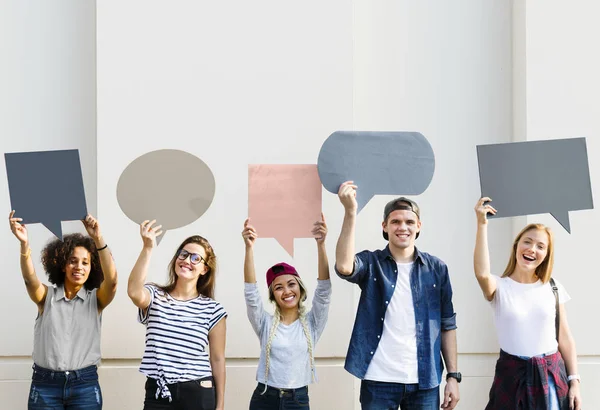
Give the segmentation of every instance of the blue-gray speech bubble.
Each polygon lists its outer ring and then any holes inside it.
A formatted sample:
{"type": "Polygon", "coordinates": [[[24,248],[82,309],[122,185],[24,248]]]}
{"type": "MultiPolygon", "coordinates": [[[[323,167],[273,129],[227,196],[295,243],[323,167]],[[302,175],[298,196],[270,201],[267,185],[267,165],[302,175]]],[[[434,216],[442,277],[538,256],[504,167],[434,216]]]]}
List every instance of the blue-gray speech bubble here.
{"type": "Polygon", "coordinates": [[[562,139],[486,145],[477,145],[477,151],[482,195],[492,198],[494,208],[498,211],[495,217],[508,217],[535,214],[550,213],[570,234],[570,225],[568,212],[574,210],[593,209],[593,203],[585,138],[562,139]]]}
{"type": "Polygon", "coordinates": [[[337,131],[330,135],[321,148],[318,159],[318,172],[323,186],[330,192],[337,194],[340,184],[351,179],[358,186],[357,195],[358,213],[374,195],[417,195],[423,193],[431,182],[435,168],[435,157],[431,146],[428,141],[421,133],[414,132],[337,131]]]}
{"type": "Polygon", "coordinates": [[[41,223],[57,237],[62,240],[62,232],[61,221],[82,220],[87,215],[87,211],[79,153],[78,150],[57,150],[55,151],[46,151],[11,153],[5,153],[5,159],[10,196],[11,208],[15,210],[15,216],[23,219],[23,224],[41,223]]]}

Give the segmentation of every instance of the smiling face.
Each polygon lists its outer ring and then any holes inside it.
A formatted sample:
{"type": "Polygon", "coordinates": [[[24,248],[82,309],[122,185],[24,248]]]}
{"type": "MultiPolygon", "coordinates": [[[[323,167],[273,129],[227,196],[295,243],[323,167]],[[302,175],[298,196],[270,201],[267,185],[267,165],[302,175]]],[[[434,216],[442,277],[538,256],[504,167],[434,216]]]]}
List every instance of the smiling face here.
{"type": "Polygon", "coordinates": [[[84,246],[78,246],[73,249],[73,251],[67,260],[67,262],[63,269],[65,273],[65,282],[75,287],[80,287],[86,282],[90,274],[91,268],[91,256],[89,251],[84,246]]]}
{"type": "Polygon", "coordinates": [[[275,302],[281,310],[298,309],[300,301],[302,297],[302,291],[295,275],[286,274],[275,277],[271,285],[272,294],[275,302]]]}
{"type": "Polygon", "coordinates": [[[390,247],[394,247],[400,249],[404,249],[414,247],[414,243],[417,235],[421,228],[421,223],[417,215],[412,210],[395,210],[389,214],[387,220],[382,223],[383,230],[388,234],[390,247]]]}
{"type": "Polygon", "coordinates": [[[521,269],[527,271],[534,272],[537,268],[545,260],[548,253],[549,239],[548,235],[544,230],[538,229],[531,229],[523,233],[517,244],[515,253],[516,265],[521,269]]]}
{"type": "Polygon", "coordinates": [[[179,279],[189,281],[187,280],[197,281],[198,277],[205,274],[208,269],[206,263],[206,251],[200,244],[194,243],[188,243],[182,248],[177,257],[174,267],[175,273],[179,279]]]}

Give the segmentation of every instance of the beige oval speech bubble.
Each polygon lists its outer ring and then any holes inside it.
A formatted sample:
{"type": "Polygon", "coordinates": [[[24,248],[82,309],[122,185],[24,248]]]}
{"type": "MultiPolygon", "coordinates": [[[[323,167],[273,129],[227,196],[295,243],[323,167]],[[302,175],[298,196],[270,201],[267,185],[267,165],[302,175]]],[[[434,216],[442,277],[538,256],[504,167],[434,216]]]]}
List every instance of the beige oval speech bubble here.
{"type": "Polygon", "coordinates": [[[146,220],[156,219],[158,224],[162,224],[164,232],[190,224],[203,215],[210,206],[214,197],[215,189],[215,182],[213,174],[207,164],[197,157],[187,152],[179,150],[166,149],[149,152],[139,157],[129,164],[122,173],[117,184],[117,198],[120,207],[127,217],[138,224],[146,220]]]}

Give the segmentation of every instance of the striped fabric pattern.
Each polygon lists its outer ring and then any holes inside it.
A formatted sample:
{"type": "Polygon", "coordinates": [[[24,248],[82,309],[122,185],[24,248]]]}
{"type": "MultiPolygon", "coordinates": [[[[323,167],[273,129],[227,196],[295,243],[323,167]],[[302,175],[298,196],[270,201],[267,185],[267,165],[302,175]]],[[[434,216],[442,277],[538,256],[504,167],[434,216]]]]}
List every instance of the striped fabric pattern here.
{"type": "Polygon", "coordinates": [[[227,314],[221,304],[209,298],[203,296],[187,301],[176,300],[167,293],[153,285],[146,284],[151,296],[150,306],[144,311],[139,310],[138,321],[146,326],[146,343],[144,355],[141,363],[140,370],[145,376],[158,380],[163,383],[170,384],[198,379],[212,375],[208,351],[208,332],[227,314]]]}

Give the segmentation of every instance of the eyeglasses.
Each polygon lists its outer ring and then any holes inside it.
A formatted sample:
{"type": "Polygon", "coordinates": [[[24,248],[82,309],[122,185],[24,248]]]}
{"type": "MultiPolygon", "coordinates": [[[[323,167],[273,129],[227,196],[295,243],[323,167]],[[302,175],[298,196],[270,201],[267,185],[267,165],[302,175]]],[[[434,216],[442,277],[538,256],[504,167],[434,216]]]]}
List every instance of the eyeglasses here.
{"type": "Polygon", "coordinates": [[[206,262],[202,256],[196,253],[192,253],[187,251],[183,249],[179,252],[178,256],[178,260],[186,260],[190,255],[190,261],[192,265],[196,265],[200,263],[201,262],[205,264],[206,264],[206,262]]]}

